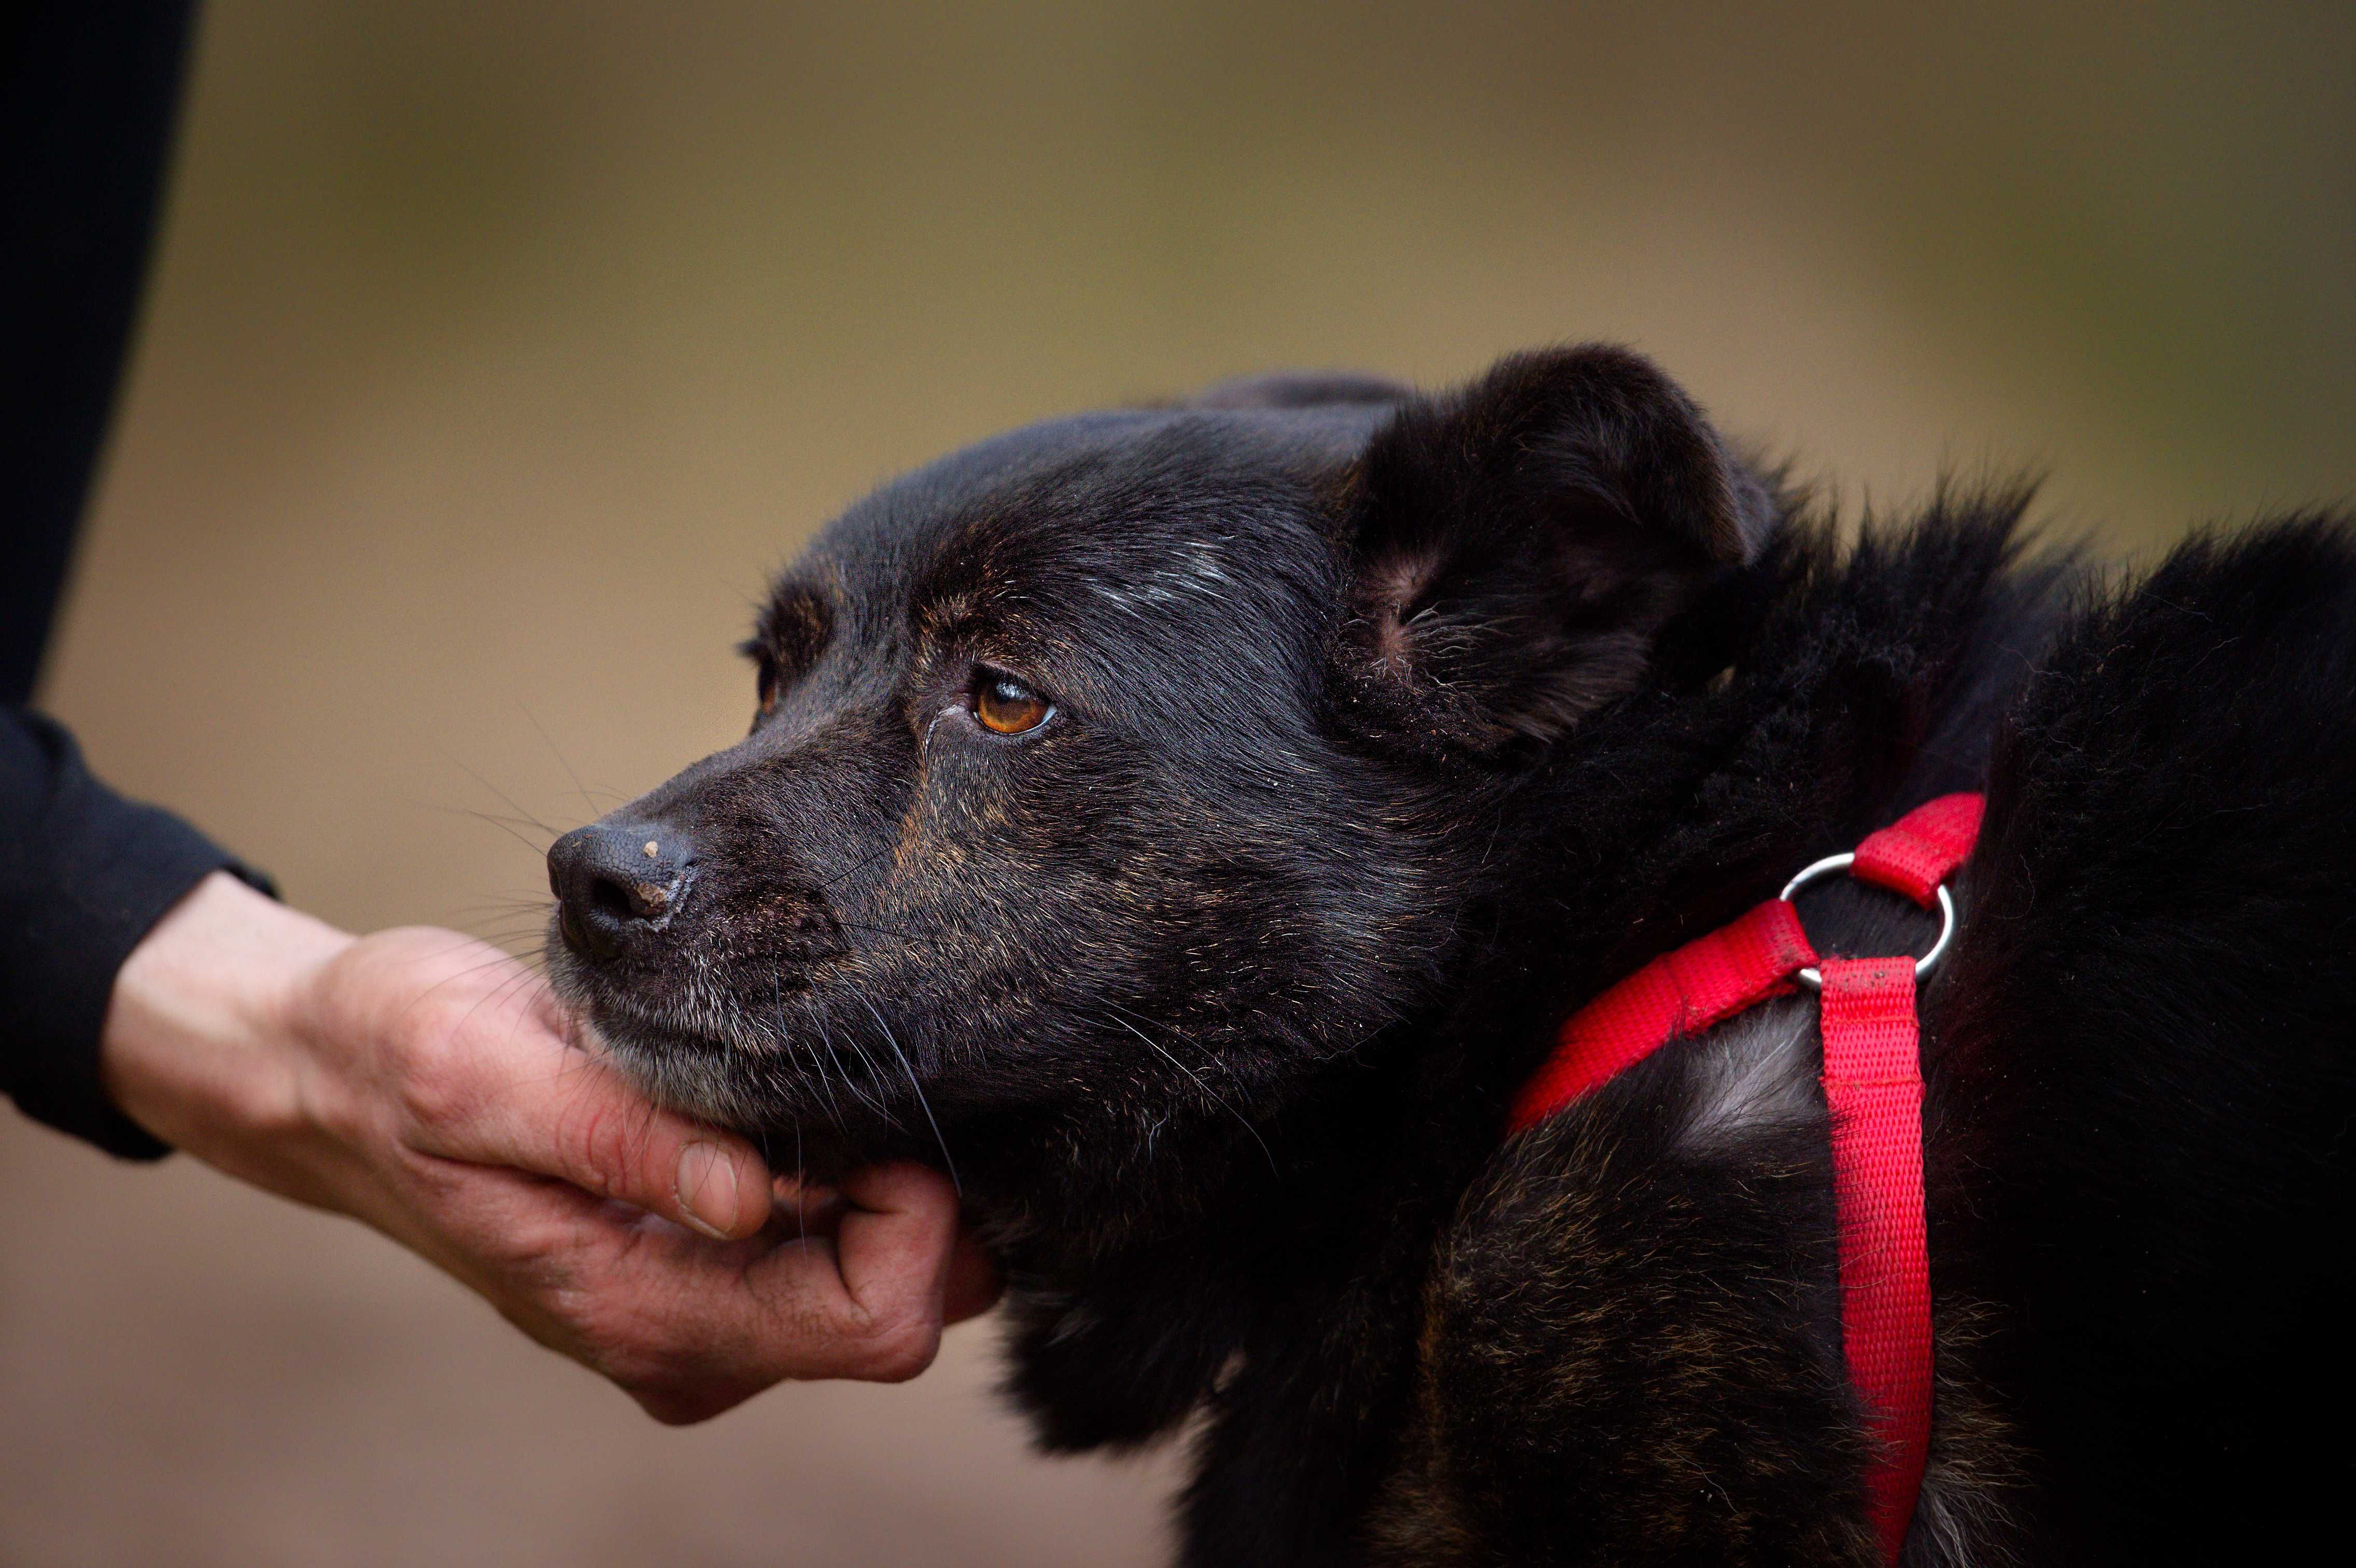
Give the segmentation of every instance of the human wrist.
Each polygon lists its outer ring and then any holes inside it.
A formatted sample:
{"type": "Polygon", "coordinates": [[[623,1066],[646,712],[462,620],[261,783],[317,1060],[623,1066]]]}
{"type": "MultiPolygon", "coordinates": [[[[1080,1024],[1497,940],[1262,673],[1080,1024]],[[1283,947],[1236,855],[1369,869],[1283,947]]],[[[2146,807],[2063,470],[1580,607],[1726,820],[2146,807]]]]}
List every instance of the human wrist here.
{"type": "Polygon", "coordinates": [[[302,1071],[294,1018],[313,974],[354,939],[332,927],[276,902],[225,873],[214,873],[186,895],[133,950],[115,978],[101,1037],[101,1082],[119,1109],[155,1136],[241,1176],[257,1176],[245,1146],[299,1124],[302,1119],[302,1071]]]}

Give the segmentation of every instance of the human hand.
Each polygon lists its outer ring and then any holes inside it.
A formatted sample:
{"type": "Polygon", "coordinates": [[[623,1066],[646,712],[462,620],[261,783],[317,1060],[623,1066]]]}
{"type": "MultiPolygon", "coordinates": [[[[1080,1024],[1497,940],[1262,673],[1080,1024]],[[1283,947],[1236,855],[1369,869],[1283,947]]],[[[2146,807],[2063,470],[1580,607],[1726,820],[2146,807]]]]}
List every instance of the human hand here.
{"type": "Polygon", "coordinates": [[[931,1363],[943,1326],[986,1309],[998,1289],[988,1259],[958,1230],[957,1201],[946,1180],[914,1165],[873,1167],[844,1179],[839,1193],[792,1193],[776,1221],[767,1165],[743,1140],[651,1106],[607,1065],[572,1044],[571,1024],[538,976],[499,950],[448,931],[404,929],[355,940],[216,873],[181,902],[134,951],[117,977],[102,1039],[103,1080],[121,1109],[159,1138],[265,1190],[363,1219],[473,1288],[530,1337],[607,1376],[665,1423],[701,1421],[788,1377],[903,1380],[931,1363]]]}

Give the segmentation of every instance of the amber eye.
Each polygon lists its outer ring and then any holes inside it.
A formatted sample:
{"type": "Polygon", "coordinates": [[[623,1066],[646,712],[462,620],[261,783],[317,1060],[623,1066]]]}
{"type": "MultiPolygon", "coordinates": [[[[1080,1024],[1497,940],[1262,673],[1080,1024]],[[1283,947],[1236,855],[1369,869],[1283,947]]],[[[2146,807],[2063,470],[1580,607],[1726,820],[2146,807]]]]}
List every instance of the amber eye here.
{"type": "Polygon", "coordinates": [[[974,712],[981,723],[993,732],[1007,735],[1022,734],[1040,726],[1051,714],[1051,703],[1023,682],[1005,674],[984,671],[975,693],[974,712]]]}

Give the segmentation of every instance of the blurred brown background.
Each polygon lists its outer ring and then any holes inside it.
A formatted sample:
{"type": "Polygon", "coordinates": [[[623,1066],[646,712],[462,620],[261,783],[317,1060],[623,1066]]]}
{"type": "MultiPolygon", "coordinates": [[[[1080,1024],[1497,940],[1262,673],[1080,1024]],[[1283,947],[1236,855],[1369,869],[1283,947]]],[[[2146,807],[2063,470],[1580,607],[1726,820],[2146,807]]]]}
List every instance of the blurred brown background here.
{"type": "MultiPolygon", "coordinates": [[[[1661,6],[826,5],[410,0],[396,5],[219,0],[206,23],[147,321],[45,693],[109,778],[177,808],[280,876],[291,898],[351,927],[427,920],[533,940],[536,853],[472,811],[569,824],[641,789],[743,729],[752,682],[728,653],[765,575],[827,514],[894,470],[1008,424],[1280,364],[1365,366],[1438,383],[1519,345],[1605,336],[1655,352],[1721,419],[1879,508],[1922,494],[1941,471],[2047,467],[2049,514],[2144,550],[2201,521],[2356,492],[2356,7],[2309,5],[1661,6]]],[[[787,1387],[703,1429],[666,1432],[411,1259],[352,1227],[248,1194],[187,1160],[134,1171],[0,1117],[0,1560],[11,1563],[1132,1563],[1157,1558],[1169,1457],[1122,1466],[1040,1461],[990,1401],[992,1331],[957,1330],[938,1370],[908,1388],[787,1387]]]]}

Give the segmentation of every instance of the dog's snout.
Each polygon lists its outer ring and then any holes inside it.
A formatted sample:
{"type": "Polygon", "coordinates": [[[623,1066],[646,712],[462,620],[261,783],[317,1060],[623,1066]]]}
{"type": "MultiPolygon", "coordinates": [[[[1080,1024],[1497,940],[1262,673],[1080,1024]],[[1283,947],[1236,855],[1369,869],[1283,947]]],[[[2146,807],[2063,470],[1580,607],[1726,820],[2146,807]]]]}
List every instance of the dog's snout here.
{"type": "Polygon", "coordinates": [[[669,922],[686,893],[694,859],[691,843],[677,831],[641,823],[593,823],[562,835],[551,847],[547,854],[552,890],[559,902],[559,927],[565,944],[583,958],[604,961],[648,939],[669,922]]]}

